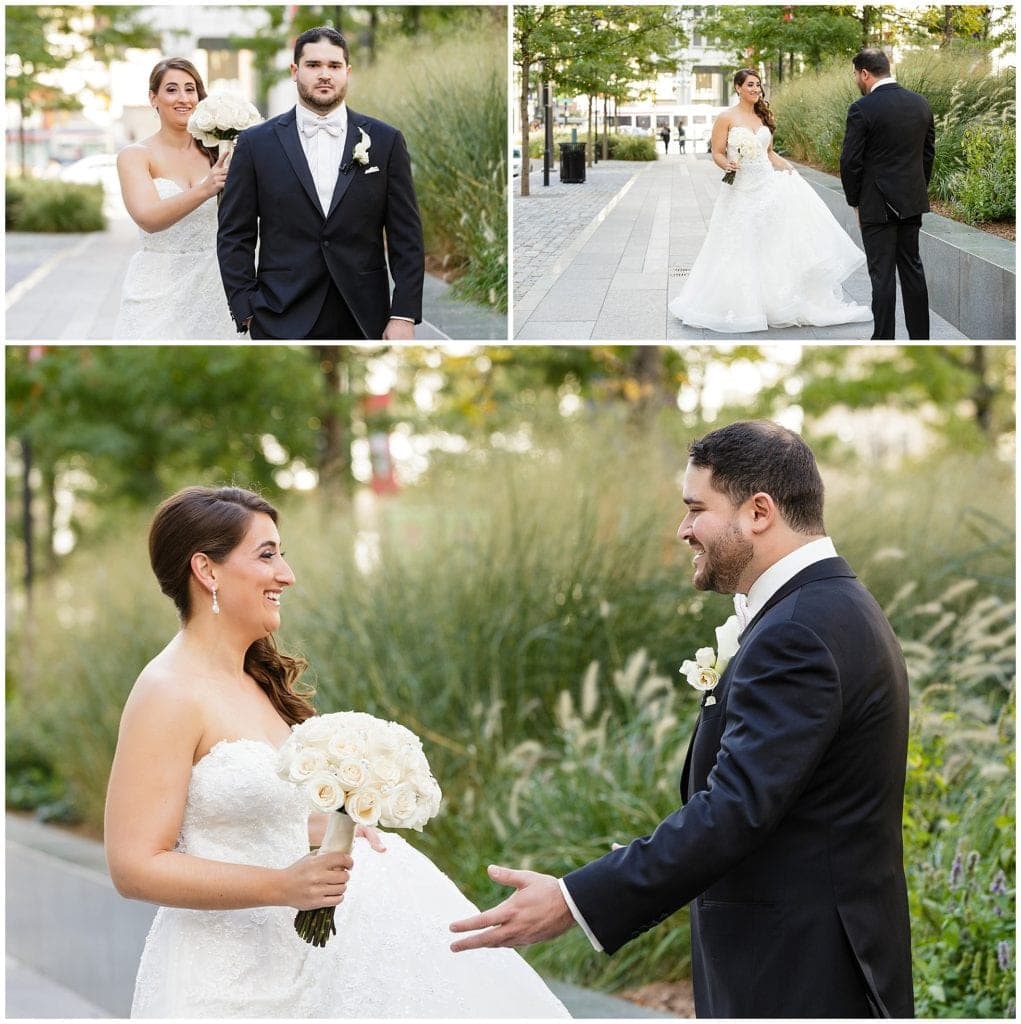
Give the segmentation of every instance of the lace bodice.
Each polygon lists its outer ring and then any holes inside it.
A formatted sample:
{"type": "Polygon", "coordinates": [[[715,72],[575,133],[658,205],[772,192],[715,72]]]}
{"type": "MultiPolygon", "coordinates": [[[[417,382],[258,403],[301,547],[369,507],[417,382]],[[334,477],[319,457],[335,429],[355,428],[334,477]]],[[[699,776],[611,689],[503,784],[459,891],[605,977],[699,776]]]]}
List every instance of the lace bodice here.
{"type": "MultiPolygon", "coordinates": [[[[217,203],[215,197],[209,199],[174,224],[162,230],[152,233],[139,229],[143,247],[147,251],[163,253],[195,254],[215,250],[217,230],[217,203]]],[[[183,193],[184,189],[171,179],[155,178],[153,182],[161,200],[183,193]]]]}
{"type": "Polygon", "coordinates": [[[771,134],[768,128],[763,125],[754,132],[743,126],[734,126],[729,129],[727,140],[727,158],[740,164],[740,169],[735,178],[735,186],[744,178],[743,187],[757,187],[757,182],[753,183],[751,179],[774,171],[768,157],[768,149],[771,139],[771,134]]]}
{"type": "Polygon", "coordinates": [[[308,851],[307,819],[308,807],[299,787],[277,777],[274,771],[276,752],[268,743],[256,740],[221,740],[193,768],[181,832],[176,848],[182,852],[211,859],[272,867],[286,867],[308,851]]]}
{"type": "MultiPolygon", "coordinates": [[[[117,340],[232,340],[237,338],[236,327],[231,319],[220,275],[216,251],[217,227],[217,203],[212,197],[167,229],[151,233],[140,229],[142,246],[131,258],[123,285],[121,304],[113,336],[117,340]]],[[[161,199],[167,199],[184,191],[177,183],[169,179],[155,178],[154,184],[161,199]]]]}
{"type": "MultiPolygon", "coordinates": [[[[305,944],[293,930],[294,908],[275,906],[226,911],[160,908],[146,942],[137,976],[132,1016],[177,1018],[562,1017],[568,1014],[524,960],[508,949],[456,955],[449,951],[449,922],[478,912],[433,864],[397,835],[382,833],[387,852],[379,855],[359,838],[352,853],[355,863],[345,900],[336,913],[337,934],[322,949],[305,944]]],[[[284,869],[308,852],[307,803],[300,788],[276,776],[276,750],[264,741],[242,739],[219,742],[193,767],[177,851],[212,860],[284,869]]]]}

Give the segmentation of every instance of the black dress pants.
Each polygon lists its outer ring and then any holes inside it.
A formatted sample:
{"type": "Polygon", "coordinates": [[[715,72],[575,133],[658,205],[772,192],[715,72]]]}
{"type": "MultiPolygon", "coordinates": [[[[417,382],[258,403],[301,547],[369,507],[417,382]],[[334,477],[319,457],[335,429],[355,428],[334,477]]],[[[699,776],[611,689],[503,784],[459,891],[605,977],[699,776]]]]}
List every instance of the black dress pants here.
{"type": "Polygon", "coordinates": [[[885,223],[861,224],[861,231],[872,288],[872,307],[874,322],[873,340],[894,339],[896,303],[896,279],[899,274],[906,324],[910,340],[925,340],[929,338],[929,308],[927,287],[919,252],[919,238],[921,215],[903,219],[892,219],[885,223]]]}
{"type": "Polygon", "coordinates": [[[365,336],[340,293],[331,282],[322,308],[316,321],[303,339],[279,339],[259,324],[257,316],[252,322],[250,328],[250,335],[253,340],[365,340],[365,336]]]}

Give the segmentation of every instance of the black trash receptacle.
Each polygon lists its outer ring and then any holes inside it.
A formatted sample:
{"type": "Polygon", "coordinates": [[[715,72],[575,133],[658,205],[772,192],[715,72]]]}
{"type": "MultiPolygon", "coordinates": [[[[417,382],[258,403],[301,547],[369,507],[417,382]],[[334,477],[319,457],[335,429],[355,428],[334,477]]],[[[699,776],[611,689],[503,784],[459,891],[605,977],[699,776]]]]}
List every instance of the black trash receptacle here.
{"type": "Polygon", "coordinates": [[[580,142],[571,142],[567,143],[560,143],[560,183],[584,183],[586,179],[586,143],[580,142]]]}

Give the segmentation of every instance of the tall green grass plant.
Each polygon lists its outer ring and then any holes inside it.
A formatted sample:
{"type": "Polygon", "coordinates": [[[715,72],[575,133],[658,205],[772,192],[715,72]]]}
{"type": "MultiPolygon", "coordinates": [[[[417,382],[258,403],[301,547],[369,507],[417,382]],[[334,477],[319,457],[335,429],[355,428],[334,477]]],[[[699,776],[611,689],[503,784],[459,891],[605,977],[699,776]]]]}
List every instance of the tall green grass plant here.
{"type": "Polygon", "coordinates": [[[396,125],[408,139],[427,250],[455,278],[454,289],[466,298],[505,312],[507,308],[507,255],[508,232],[506,211],[507,141],[506,32],[486,18],[475,30],[463,29],[450,38],[399,40],[389,47],[374,66],[357,69],[351,85],[351,104],[396,125]]]}
{"type": "MultiPolygon", "coordinates": [[[[990,203],[967,198],[979,192],[971,175],[986,175],[982,168],[1015,166],[1015,69],[1008,68],[994,75],[985,52],[966,48],[909,51],[894,69],[898,82],[926,97],[933,111],[936,133],[936,148],[929,196],[959,206],[973,220],[1014,216],[1015,206],[1012,189],[1009,201],[990,203]],[[982,150],[976,139],[985,139],[989,152],[982,150]],[[969,154],[966,139],[974,152],[969,154]]],[[[775,90],[770,98],[777,117],[776,147],[793,159],[815,164],[832,173],[839,173],[839,159],[849,106],[860,97],[852,79],[849,62],[839,61],[803,75],[775,90]]],[[[1003,189],[995,189],[998,200],[1003,189]]]]}

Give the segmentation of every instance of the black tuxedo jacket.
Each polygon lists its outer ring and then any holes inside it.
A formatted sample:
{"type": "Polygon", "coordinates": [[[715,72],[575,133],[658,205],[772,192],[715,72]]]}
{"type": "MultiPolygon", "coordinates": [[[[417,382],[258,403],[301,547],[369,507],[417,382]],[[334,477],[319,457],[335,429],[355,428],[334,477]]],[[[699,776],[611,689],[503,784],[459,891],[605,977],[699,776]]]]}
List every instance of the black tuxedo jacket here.
{"type": "Polygon", "coordinates": [[[701,710],[680,782],[684,804],[652,833],[565,876],[573,901],[608,954],[691,902],[692,969],[698,1017],[910,1017],[913,1011],[908,910],[901,835],[908,723],[908,688],[904,661],[897,641],[880,608],[841,558],[828,558],[809,567],[780,589],[749,625],[714,694],[717,703],[701,710]]]}
{"type": "Polygon", "coordinates": [[[858,208],[861,224],[878,223],[918,216],[929,210],[928,183],[931,177],[935,150],[935,135],[932,111],[926,98],[895,83],[874,88],[849,108],[840,161],[841,179],[848,205],[858,208]]]}
{"type": "Polygon", "coordinates": [[[241,133],[233,154],[219,209],[218,260],[230,310],[239,326],[252,314],[273,337],[301,340],[311,330],[323,306],[331,279],[367,338],[379,340],[391,314],[420,322],[424,271],[424,247],[408,152],[402,134],[389,125],[349,109],[344,152],[329,212],[324,216],[299,136],[293,109],[241,133]],[[352,160],[354,146],[361,138],[359,127],[371,138],[366,167],[352,160]],[[387,261],[395,284],[391,298],[387,261]],[[256,243],[260,259],[255,267],[256,243]]]}

